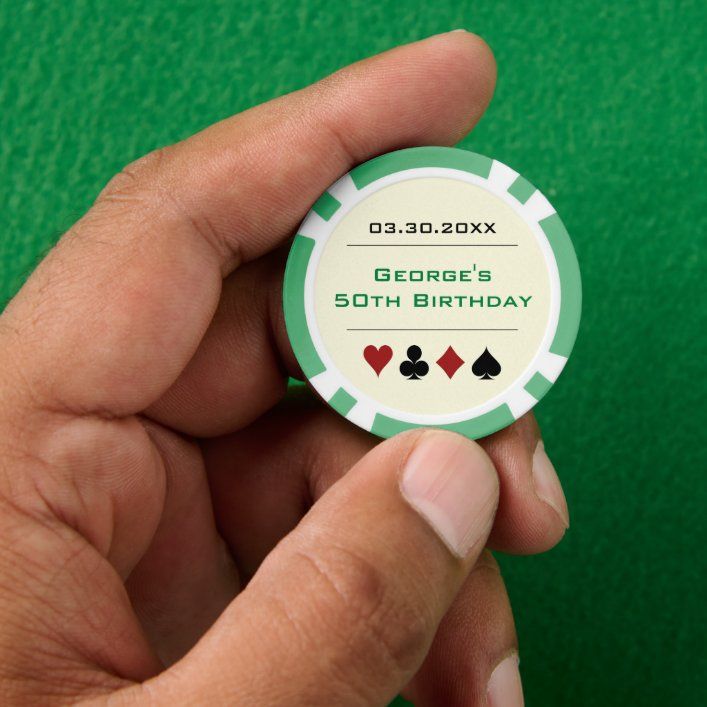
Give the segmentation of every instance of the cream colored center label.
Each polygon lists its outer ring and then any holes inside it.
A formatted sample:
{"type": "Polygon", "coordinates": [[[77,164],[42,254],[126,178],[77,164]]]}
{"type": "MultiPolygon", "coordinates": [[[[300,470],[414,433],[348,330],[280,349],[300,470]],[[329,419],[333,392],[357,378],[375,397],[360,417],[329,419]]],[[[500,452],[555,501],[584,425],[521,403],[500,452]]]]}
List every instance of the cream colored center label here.
{"type": "Polygon", "coordinates": [[[548,325],[551,305],[550,282],[545,258],[533,232],[512,207],[482,187],[450,178],[414,178],[387,186],[365,198],[342,217],[323,248],[314,281],[314,314],[323,345],[340,373],[366,395],[392,409],[420,415],[452,414],[484,404],[512,386],[528,367],[540,347],[548,325]]]}

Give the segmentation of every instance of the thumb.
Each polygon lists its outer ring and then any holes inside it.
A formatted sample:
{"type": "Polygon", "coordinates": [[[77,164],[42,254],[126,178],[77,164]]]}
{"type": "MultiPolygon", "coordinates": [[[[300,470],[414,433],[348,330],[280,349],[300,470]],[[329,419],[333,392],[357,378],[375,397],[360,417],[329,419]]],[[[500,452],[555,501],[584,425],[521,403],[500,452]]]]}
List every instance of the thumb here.
{"type": "Polygon", "coordinates": [[[289,705],[378,704],[390,699],[411,679],[423,660],[440,621],[485,544],[498,501],[498,479],[490,460],[477,444],[450,432],[418,431],[396,437],[377,446],[319,500],[295,530],[272,551],[250,583],[193,651],[183,660],[152,683],[151,694],[169,701],[227,704],[289,705]]]}

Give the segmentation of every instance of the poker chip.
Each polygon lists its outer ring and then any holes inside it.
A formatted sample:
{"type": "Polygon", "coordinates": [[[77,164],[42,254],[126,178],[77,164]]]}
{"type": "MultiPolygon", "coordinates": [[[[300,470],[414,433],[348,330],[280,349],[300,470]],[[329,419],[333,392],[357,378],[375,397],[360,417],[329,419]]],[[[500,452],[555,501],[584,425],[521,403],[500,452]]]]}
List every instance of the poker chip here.
{"type": "Polygon", "coordinates": [[[457,148],[419,147],[388,153],[355,167],[327,189],[312,206],[293,239],[286,269],[283,294],[286,329],[302,372],[319,395],[341,416],[383,438],[418,426],[448,428],[475,440],[505,427],[532,408],[553,385],[569,357],[577,334],[581,309],[581,284],[577,258],[564,224],[545,196],[515,171],[497,160],[457,148]]]}

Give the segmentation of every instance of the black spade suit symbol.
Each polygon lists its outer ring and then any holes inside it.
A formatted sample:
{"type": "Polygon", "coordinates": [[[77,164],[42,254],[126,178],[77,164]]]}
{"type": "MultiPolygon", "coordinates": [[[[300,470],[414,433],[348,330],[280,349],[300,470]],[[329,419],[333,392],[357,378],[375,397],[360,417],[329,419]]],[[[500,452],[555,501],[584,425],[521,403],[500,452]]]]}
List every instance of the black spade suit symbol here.
{"type": "Polygon", "coordinates": [[[482,380],[491,380],[500,374],[502,369],[500,364],[489,351],[486,347],[484,351],[472,364],[472,373],[482,380]]]}
{"type": "Polygon", "coordinates": [[[401,363],[399,369],[401,374],[409,380],[418,380],[427,375],[429,371],[429,367],[427,362],[421,360],[422,352],[419,346],[413,345],[407,349],[407,356],[409,360],[406,360],[401,363]]]}

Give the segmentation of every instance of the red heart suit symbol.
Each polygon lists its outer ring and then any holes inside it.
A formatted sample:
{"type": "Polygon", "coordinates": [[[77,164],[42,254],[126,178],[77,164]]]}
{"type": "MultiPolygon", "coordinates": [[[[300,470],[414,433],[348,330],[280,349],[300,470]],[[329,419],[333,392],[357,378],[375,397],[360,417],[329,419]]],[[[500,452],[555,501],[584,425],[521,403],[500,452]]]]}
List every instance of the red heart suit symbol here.
{"type": "Polygon", "coordinates": [[[372,345],[369,345],[364,349],[363,354],[364,358],[378,376],[392,358],[393,352],[390,346],[384,345],[378,348],[372,345]]]}

